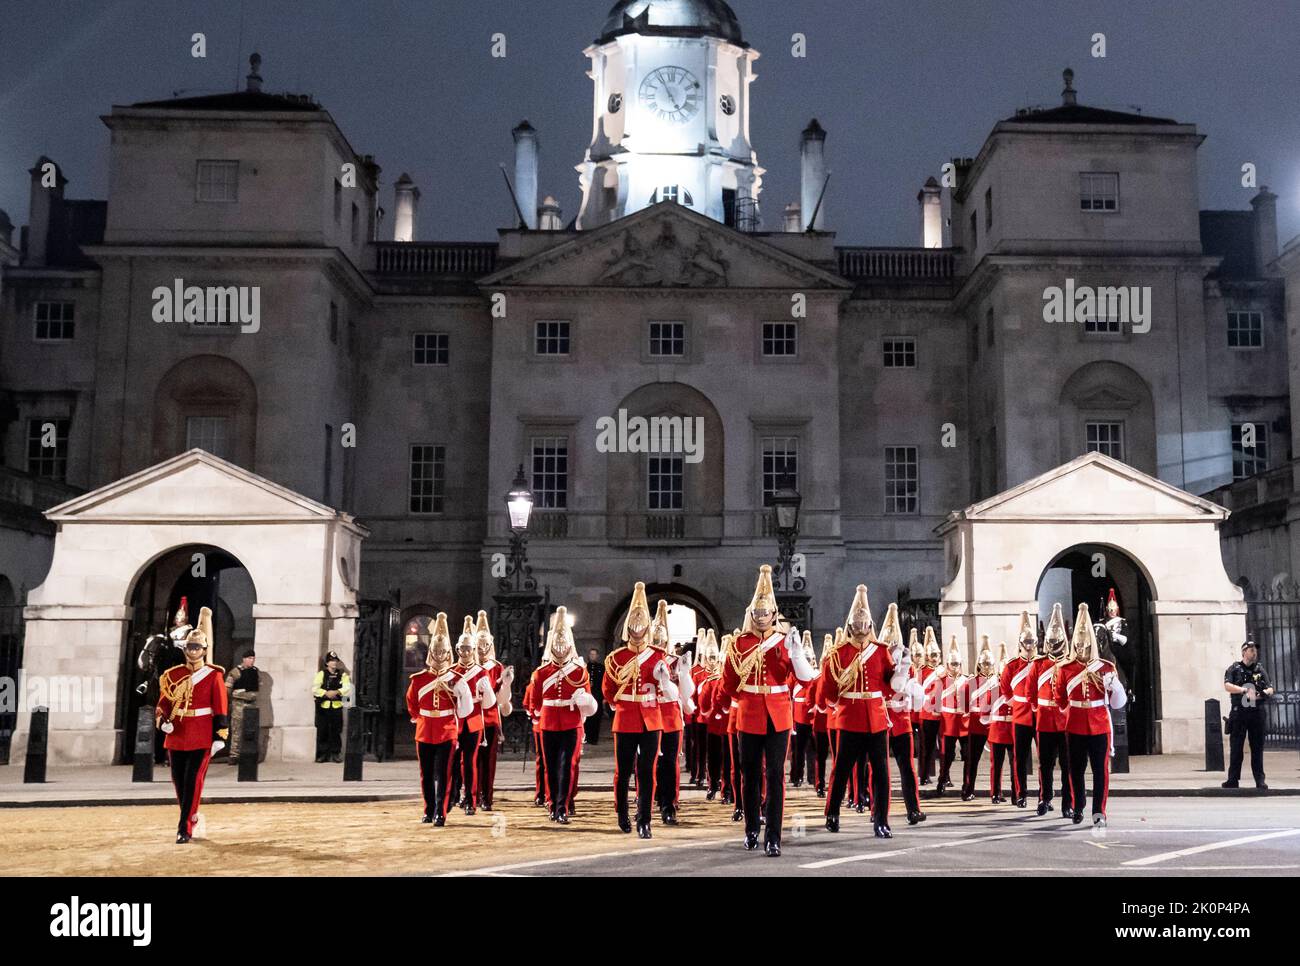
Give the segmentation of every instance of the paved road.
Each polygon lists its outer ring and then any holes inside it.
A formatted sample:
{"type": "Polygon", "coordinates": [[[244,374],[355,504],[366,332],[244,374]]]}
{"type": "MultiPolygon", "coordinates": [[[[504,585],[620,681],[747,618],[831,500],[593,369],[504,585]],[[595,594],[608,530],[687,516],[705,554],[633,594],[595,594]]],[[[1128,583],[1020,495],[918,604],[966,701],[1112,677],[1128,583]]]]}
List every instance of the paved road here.
{"type": "Polygon", "coordinates": [[[1295,876],[1300,869],[1300,818],[1293,800],[1264,798],[1238,801],[1189,798],[1129,798],[1110,801],[1108,829],[1097,831],[1086,823],[1075,827],[1054,812],[1043,818],[1012,808],[958,802],[926,803],[929,821],[911,829],[899,816],[893,840],[875,840],[867,815],[845,813],[840,834],[825,832],[820,815],[806,808],[788,814],[780,859],[743,851],[740,833],[675,844],[666,830],[646,843],[631,837],[619,852],[463,869],[460,874],[508,876],[639,875],[802,876],[885,875],[889,876],[998,875],[1027,876],[1073,874],[1120,876],[1295,876]]]}

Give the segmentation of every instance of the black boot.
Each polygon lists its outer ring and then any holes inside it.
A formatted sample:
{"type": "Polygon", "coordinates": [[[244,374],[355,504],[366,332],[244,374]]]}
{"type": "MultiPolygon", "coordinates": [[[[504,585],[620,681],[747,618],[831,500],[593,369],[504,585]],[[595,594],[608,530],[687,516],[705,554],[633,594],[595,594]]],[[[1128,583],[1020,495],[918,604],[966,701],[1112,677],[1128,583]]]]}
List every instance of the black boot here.
{"type": "Polygon", "coordinates": [[[915,825],[926,820],[926,814],[919,810],[914,811],[908,811],[907,818],[909,825],[915,825]]]}
{"type": "Polygon", "coordinates": [[[711,801],[715,800],[718,792],[714,789],[710,789],[706,795],[706,800],[711,801]]]}
{"type": "Polygon", "coordinates": [[[1071,819],[1072,823],[1076,825],[1082,823],[1084,816],[1082,810],[1078,810],[1080,811],[1075,812],[1071,819]]]}
{"type": "Polygon", "coordinates": [[[829,832],[836,833],[840,831],[840,818],[838,814],[828,814],[826,817],[826,828],[829,832]]]}
{"type": "Polygon", "coordinates": [[[626,811],[620,811],[617,817],[619,829],[626,834],[632,833],[632,825],[626,811]]]}
{"type": "Polygon", "coordinates": [[[443,813],[436,816],[434,823],[433,823],[435,827],[445,827],[446,821],[446,817],[443,813]]]}
{"type": "Polygon", "coordinates": [[[555,820],[560,824],[565,825],[569,824],[569,816],[565,809],[562,808],[558,810],[555,820]]]}
{"type": "Polygon", "coordinates": [[[765,844],[765,854],[769,857],[778,857],[781,855],[780,842],[777,840],[768,840],[765,844]]]}
{"type": "Polygon", "coordinates": [[[661,811],[662,822],[666,825],[678,825],[674,806],[667,806],[661,811]]]}
{"type": "Polygon", "coordinates": [[[745,836],[744,847],[746,851],[752,851],[756,849],[758,845],[758,836],[757,832],[746,832],[745,836]]]}
{"type": "Polygon", "coordinates": [[[639,838],[644,839],[648,839],[652,838],[650,824],[648,821],[644,822],[637,822],[637,833],[639,838]]]}
{"type": "Polygon", "coordinates": [[[743,810],[740,808],[736,808],[732,815],[732,821],[737,822],[741,821],[743,817],[743,810]]]}
{"type": "Polygon", "coordinates": [[[421,823],[424,824],[431,824],[433,820],[431,816],[427,812],[422,816],[421,823]]]}
{"type": "Polygon", "coordinates": [[[882,822],[873,822],[874,837],[887,839],[892,838],[892,832],[887,824],[882,822]]]}

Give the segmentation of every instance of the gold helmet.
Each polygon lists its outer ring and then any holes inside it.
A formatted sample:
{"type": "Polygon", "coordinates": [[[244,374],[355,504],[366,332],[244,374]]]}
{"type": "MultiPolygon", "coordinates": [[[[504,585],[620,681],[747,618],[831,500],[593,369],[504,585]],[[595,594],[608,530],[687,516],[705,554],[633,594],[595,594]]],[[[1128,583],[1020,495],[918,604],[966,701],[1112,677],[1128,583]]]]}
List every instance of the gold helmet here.
{"type": "Polygon", "coordinates": [[[632,637],[632,631],[639,635],[647,634],[651,631],[652,620],[645,592],[645,584],[639,581],[635,583],[631,602],[623,625],[622,640],[627,643],[632,637]]]}
{"type": "Polygon", "coordinates": [[[717,664],[720,658],[719,647],[714,631],[710,628],[703,635],[702,639],[697,646],[697,653],[699,660],[708,670],[712,670],[717,664]]]}
{"type": "Polygon", "coordinates": [[[1021,657],[1026,660],[1031,660],[1037,650],[1037,634],[1032,620],[1027,610],[1022,611],[1018,636],[1018,645],[1021,657]]]}
{"type": "Polygon", "coordinates": [[[171,630],[167,633],[170,639],[177,647],[183,647],[186,638],[193,628],[189,623],[187,604],[187,597],[182,596],[177,610],[174,616],[171,630]]]}
{"type": "Polygon", "coordinates": [[[962,659],[955,634],[950,637],[950,643],[948,651],[947,664],[948,668],[951,673],[958,674],[962,672],[962,659]]]}
{"type": "Polygon", "coordinates": [[[575,655],[575,647],[572,631],[569,625],[566,606],[560,605],[553,614],[550,623],[543,660],[559,665],[563,665],[575,655]]]}
{"type": "Polygon", "coordinates": [[[927,625],[924,637],[924,662],[926,667],[932,668],[938,668],[942,662],[942,652],[932,626],[927,625]]]}
{"type": "Polygon", "coordinates": [[[666,653],[669,651],[670,637],[668,619],[668,605],[666,600],[660,599],[657,604],[655,616],[651,624],[650,639],[651,646],[666,653]]]}
{"type": "Polygon", "coordinates": [[[433,629],[431,633],[426,660],[426,667],[436,673],[440,673],[448,669],[453,662],[453,651],[448,626],[447,615],[443,612],[439,612],[436,617],[433,629]]]}
{"type": "Polygon", "coordinates": [[[1005,641],[999,643],[999,651],[996,668],[997,674],[1000,675],[1007,663],[1007,650],[1005,641]]]}
{"type": "Polygon", "coordinates": [[[875,626],[871,613],[867,585],[860,584],[856,587],[853,600],[843,626],[846,636],[863,635],[874,638],[875,626]]]}
{"type": "Polygon", "coordinates": [[[903,640],[896,603],[890,603],[878,634],[878,641],[891,651],[903,645],[903,640]]]}
{"type": "Polygon", "coordinates": [[[1044,636],[1042,644],[1044,655],[1054,661],[1059,662],[1068,657],[1068,641],[1061,607],[1060,603],[1055,603],[1044,636]]]}
{"type": "Polygon", "coordinates": [[[773,625],[780,617],[779,610],[773,588],[771,575],[772,569],[770,565],[765,564],[760,566],[754,594],[745,612],[742,630],[744,634],[757,633],[756,625],[753,617],[754,611],[761,610],[770,613],[773,625]]]}
{"type": "Polygon", "coordinates": [[[487,612],[480,609],[477,614],[477,621],[475,627],[475,636],[480,664],[495,659],[494,639],[490,629],[487,612]]]}
{"type": "Polygon", "coordinates": [[[1107,617],[1112,618],[1120,616],[1120,609],[1116,598],[1115,589],[1110,588],[1106,609],[1107,617]]]}
{"type": "Polygon", "coordinates": [[[1072,645],[1074,659],[1086,665],[1092,662],[1098,655],[1098,649],[1097,640],[1087,604],[1082,602],[1078,608],[1074,630],[1072,645]]]}
{"type": "Polygon", "coordinates": [[[191,645],[196,644],[201,645],[205,651],[209,649],[213,642],[212,613],[211,609],[205,606],[200,608],[197,627],[190,631],[185,638],[185,644],[187,648],[191,645]]]}
{"type": "Polygon", "coordinates": [[[917,629],[914,625],[909,632],[908,648],[913,666],[918,667],[924,662],[924,649],[919,641],[917,629]]]}
{"type": "Polygon", "coordinates": [[[995,665],[989,642],[988,635],[981,635],[981,644],[976,663],[977,670],[980,675],[987,676],[992,676],[995,672],[995,665]]]}
{"type": "Polygon", "coordinates": [[[811,630],[804,630],[802,636],[801,644],[805,658],[811,666],[816,667],[817,661],[811,630]]]}

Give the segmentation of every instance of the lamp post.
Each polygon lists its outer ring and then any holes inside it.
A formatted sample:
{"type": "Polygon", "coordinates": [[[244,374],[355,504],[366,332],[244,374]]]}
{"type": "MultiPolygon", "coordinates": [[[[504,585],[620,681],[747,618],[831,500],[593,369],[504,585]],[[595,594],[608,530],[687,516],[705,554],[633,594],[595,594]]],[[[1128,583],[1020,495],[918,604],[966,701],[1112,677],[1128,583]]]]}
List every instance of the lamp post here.
{"type": "Polygon", "coordinates": [[[771,500],[778,543],[778,558],[776,572],[775,590],[781,612],[789,621],[801,629],[811,629],[812,610],[809,604],[810,596],[806,592],[806,579],[802,572],[796,572],[795,547],[799,532],[799,520],[802,498],[789,475],[783,477],[771,500]]]}

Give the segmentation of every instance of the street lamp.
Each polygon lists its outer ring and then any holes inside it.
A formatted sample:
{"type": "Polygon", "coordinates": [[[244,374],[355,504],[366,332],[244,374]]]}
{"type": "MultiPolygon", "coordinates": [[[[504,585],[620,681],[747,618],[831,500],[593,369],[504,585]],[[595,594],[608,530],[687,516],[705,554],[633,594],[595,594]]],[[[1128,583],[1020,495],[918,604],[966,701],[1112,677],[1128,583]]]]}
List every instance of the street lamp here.
{"type": "Polygon", "coordinates": [[[517,474],[505,498],[507,506],[511,535],[510,554],[505,574],[498,579],[499,590],[506,592],[536,591],[536,581],[532,576],[526,557],[526,534],[534,503],[534,497],[524,473],[524,466],[520,464],[517,474]]]}
{"type": "Polygon", "coordinates": [[[771,498],[776,533],[778,540],[778,558],[776,570],[776,589],[781,613],[794,624],[802,628],[810,628],[813,618],[809,595],[805,593],[806,577],[792,572],[796,541],[799,533],[799,518],[803,496],[795,489],[792,477],[786,474],[780,479],[778,488],[771,498]]]}
{"type": "MultiPolygon", "coordinates": [[[[545,597],[538,593],[538,584],[527,561],[527,531],[535,500],[521,464],[505,498],[510,532],[510,549],[504,572],[498,576],[493,619],[498,661],[515,667],[517,674],[513,690],[517,699],[522,693],[523,685],[539,662],[543,641],[533,642],[538,626],[544,627],[549,605],[549,590],[545,597]]],[[[529,728],[527,713],[517,712],[502,720],[502,733],[509,749],[523,748],[527,740],[529,728]]],[[[493,575],[498,574],[494,562],[493,575]]]]}
{"type": "Polygon", "coordinates": [[[517,474],[505,499],[507,504],[512,532],[521,533],[527,530],[534,503],[534,498],[525,476],[523,464],[520,464],[517,474]]]}

